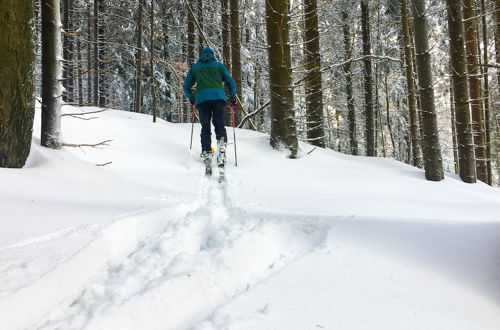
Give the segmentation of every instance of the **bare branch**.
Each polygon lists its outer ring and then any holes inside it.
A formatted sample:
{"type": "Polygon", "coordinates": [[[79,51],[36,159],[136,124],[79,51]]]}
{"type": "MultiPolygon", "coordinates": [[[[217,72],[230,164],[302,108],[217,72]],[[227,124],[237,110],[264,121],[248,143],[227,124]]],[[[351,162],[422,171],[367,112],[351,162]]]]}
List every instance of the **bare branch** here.
{"type": "Polygon", "coordinates": [[[97,166],[104,166],[108,165],[112,163],[112,161],[109,161],[109,162],[98,164],[95,165],[97,166]]]}
{"type": "MultiPolygon", "coordinates": [[[[60,116],[80,116],[85,115],[98,113],[106,111],[106,108],[98,110],[95,111],[79,113],[65,113],[60,116]]],[[[82,119],[84,118],[79,118],[82,119]]],[[[96,116],[95,118],[97,118],[96,116]]]]}
{"type": "Polygon", "coordinates": [[[269,101],[266,103],[258,109],[252,112],[245,115],[242,119],[240,123],[237,128],[241,128],[246,121],[249,120],[264,109],[270,104],[270,101],[269,101]]]}
{"type": "Polygon", "coordinates": [[[108,142],[112,142],[114,140],[107,140],[94,144],[76,144],[64,143],[61,145],[68,147],[75,147],[79,148],[84,147],[91,147],[95,148],[101,146],[109,146],[108,143],[108,142]]]}
{"type": "Polygon", "coordinates": [[[346,61],[340,63],[334,64],[321,70],[321,72],[323,72],[339,67],[343,66],[349,63],[355,62],[363,60],[367,58],[382,60],[387,60],[395,62],[401,62],[400,58],[396,58],[388,56],[376,55],[364,55],[366,56],[362,56],[355,58],[350,59],[346,61]]]}

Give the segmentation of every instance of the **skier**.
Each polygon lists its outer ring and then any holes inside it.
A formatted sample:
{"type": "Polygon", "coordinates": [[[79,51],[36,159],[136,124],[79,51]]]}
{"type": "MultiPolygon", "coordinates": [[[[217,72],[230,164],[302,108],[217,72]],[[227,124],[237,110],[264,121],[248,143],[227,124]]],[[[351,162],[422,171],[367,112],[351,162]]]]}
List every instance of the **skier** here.
{"type": "Polygon", "coordinates": [[[205,47],[197,63],[192,66],[185,79],[183,89],[185,96],[188,98],[192,105],[197,107],[202,128],[200,133],[202,152],[201,156],[206,166],[206,171],[209,176],[211,173],[212,153],[211,142],[211,129],[210,122],[212,119],[214,125],[217,142],[217,161],[219,168],[223,168],[225,161],[225,151],[227,144],[227,135],[224,123],[224,111],[226,103],[226,95],[224,89],[224,81],[229,88],[231,103],[233,107],[236,105],[236,86],[234,81],[226,67],[215,59],[214,50],[209,47],[205,47]],[[196,84],[196,92],[194,96],[190,89],[196,84]]]}

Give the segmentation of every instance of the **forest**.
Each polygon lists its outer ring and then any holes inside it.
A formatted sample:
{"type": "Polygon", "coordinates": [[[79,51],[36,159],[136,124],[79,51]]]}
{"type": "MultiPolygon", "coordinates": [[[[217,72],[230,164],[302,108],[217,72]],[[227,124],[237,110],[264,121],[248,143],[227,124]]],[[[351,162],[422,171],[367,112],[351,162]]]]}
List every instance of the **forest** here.
{"type": "MultiPolygon", "coordinates": [[[[426,180],[441,181],[445,172],[457,173],[465,183],[480,181],[495,186],[499,185],[500,146],[500,0],[240,0],[34,0],[3,0],[0,14],[0,167],[23,167],[30,149],[35,102],[42,104],[42,146],[57,149],[65,145],[61,128],[61,104],[117,109],[151,115],[154,122],[158,117],[176,124],[196,121],[188,101],[182,94],[182,85],[187,72],[206,45],[215,48],[217,59],[225,64],[236,82],[239,100],[235,115],[235,126],[269,134],[272,147],[288,149],[290,159],[299,157],[299,141],[310,143],[312,148],[325,147],[346,154],[390,158],[424,169],[426,180]]],[[[228,106],[227,125],[232,125],[228,106]]]]}

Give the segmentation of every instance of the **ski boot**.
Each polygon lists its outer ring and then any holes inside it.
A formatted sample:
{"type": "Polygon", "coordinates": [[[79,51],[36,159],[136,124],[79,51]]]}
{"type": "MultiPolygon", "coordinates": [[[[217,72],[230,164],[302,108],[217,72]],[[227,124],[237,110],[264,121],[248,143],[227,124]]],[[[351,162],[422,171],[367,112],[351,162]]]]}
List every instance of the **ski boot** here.
{"type": "Polygon", "coordinates": [[[222,139],[217,142],[217,163],[219,168],[224,167],[226,162],[226,153],[227,143],[223,140],[222,139]]]}
{"type": "Polygon", "coordinates": [[[210,151],[205,151],[203,152],[202,152],[200,156],[201,156],[202,160],[205,165],[205,175],[207,176],[211,176],[212,174],[212,157],[213,153],[210,151]]]}
{"type": "Polygon", "coordinates": [[[223,140],[222,139],[217,142],[217,163],[219,171],[219,182],[220,182],[224,181],[225,177],[225,171],[226,155],[226,151],[227,143],[223,140]]]}

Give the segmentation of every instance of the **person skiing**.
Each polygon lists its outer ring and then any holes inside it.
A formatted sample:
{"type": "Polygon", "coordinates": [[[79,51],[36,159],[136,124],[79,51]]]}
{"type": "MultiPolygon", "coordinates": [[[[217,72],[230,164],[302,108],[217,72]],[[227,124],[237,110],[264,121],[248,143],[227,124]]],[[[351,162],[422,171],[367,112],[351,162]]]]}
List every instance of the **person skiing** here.
{"type": "Polygon", "coordinates": [[[236,105],[236,87],[234,79],[231,76],[226,67],[215,59],[214,50],[209,47],[205,47],[198,61],[190,69],[185,79],[183,89],[185,96],[188,98],[192,105],[197,107],[202,128],[200,133],[202,152],[201,156],[207,167],[207,172],[211,172],[211,161],[212,157],[211,138],[211,127],[210,123],[212,119],[215,130],[217,145],[217,161],[219,167],[224,167],[225,157],[225,151],[227,143],[227,135],[224,123],[224,111],[227,100],[224,88],[224,82],[229,88],[231,104],[236,105]],[[191,89],[196,83],[196,92],[194,96],[191,89]]]}

